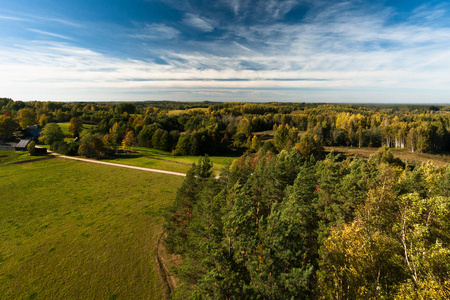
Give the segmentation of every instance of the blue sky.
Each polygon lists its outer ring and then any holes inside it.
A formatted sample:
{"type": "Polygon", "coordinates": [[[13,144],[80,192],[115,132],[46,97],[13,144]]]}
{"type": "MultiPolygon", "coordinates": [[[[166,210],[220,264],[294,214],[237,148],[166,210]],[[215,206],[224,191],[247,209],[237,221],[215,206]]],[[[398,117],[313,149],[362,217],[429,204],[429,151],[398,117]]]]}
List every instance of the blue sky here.
{"type": "Polygon", "coordinates": [[[220,0],[216,1],[194,0],[61,0],[3,0],[0,9],[0,97],[10,97],[16,100],[44,100],[67,101],[113,100],[258,101],[423,103],[450,103],[450,1],[391,1],[266,0],[220,0]]]}

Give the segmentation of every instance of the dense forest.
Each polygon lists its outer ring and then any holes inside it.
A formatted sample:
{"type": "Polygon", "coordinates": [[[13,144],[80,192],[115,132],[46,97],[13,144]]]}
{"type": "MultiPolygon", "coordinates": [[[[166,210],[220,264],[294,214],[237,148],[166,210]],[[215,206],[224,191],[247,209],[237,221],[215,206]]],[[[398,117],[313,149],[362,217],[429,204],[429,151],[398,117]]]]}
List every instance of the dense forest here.
{"type": "Polygon", "coordinates": [[[450,168],[438,169],[430,163],[413,168],[394,158],[387,147],[382,148],[368,160],[356,159],[342,159],[332,153],[325,157],[304,155],[295,147],[290,150],[283,150],[277,155],[269,151],[260,150],[255,153],[248,153],[238,159],[217,178],[212,175],[209,157],[202,158],[190,171],[166,217],[166,232],[165,245],[170,252],[181,256],[183,262],[173,271],[184,282],[171,295],[176,299],[192,298],[197,299],[450,299],[450,168]]]}
{"type": "Polygon", "coordinates": [[[377,147],[384,145],[390,147],[405,148],[413,152],[447,152],[450,148],[449,130],[450,124],[450,106],[418,105],[353,105],[301,103],[222,103],[200,102],[172,102],[168,101],[124,103],[96,103],[29,102],[15,101],[5,98],[0,98],[0,140],[6,141],[15,140],[14,132],[32,125],[38,125],[46,129],[41,139],[42,143],[52,145],[53,149],[64,154],[100,157],[113,154],[118,147],[128,148],[132,146],[149,147],[171,152],[175,155],[192,155],[243,154],[246,150],[256,151],[262,148],[277,153],[284,149],[289,149],[300,143],[320,148],[324,146],[377,147]],[[65,141],[55,123],[70,122],[69,130],[73,137],[79,137],[76,141],[65,141]],[[83,124],[91,124],[89,132],[80,137],[83,124]]]}

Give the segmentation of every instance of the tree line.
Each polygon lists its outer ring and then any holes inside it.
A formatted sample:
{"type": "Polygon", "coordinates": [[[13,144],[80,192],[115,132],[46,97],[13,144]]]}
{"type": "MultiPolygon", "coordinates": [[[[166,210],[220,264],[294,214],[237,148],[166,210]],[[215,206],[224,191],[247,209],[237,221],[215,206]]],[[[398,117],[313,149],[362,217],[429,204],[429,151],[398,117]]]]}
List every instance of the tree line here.
{"type": "MultiPolygon", "coordinates": [[[[69,122],[77,122],[89,126],[89,130],[77,132],[71,132],[71,137],[77,137],[79,141],[63,144],[61,139],[55,149],[75,149],[83,144],[84,153],[90,156],[102,156],[114,154],[119,147],[129,148],[135,146],[154,148],[170,152],[176,155],[196,155],[241,154],[248,150],[256,152],[261,148],[270,149],[276,153],[294,147],[305,135],[309,143],[318,146],[378,147],[383,146],[403,148],[413,152],[447,152],[450,148],[450,142],[448,130],[450,126],[449,106],[412,105],[340,105],[305,103],[231,103],[150,101],[130,103],[98,102],[77,102],[73,103],[33,101],[29,102],[15,101],[11,99],[0,98],[0,140],[6,141],[15,140],[14,132],[32,125],[37,125],[43,128],[49,124],[69,122]]],[[[79,151],[68,151],[75,154],[79,151]]]]}

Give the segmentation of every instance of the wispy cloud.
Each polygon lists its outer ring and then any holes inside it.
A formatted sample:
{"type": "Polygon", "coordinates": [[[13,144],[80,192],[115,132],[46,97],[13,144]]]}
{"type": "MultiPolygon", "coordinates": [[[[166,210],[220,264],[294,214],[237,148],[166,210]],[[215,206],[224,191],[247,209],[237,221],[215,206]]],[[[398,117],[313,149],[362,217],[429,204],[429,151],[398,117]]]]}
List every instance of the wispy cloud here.
{"type": "Polygon", "coordinates": [[[448,22],[448,16],[450,4],[440,3],[439,4],[425,3],[414,10],[410,18],[410,20],[415,22],[418,21],[422,23],[425,21],[428,23],[432,23],[442,21],[448,22]]]}
{"type": "Polygon", "coordinates": [[[247,0],[223,0],[223,5],[231,8],[235,15],[236,16],[242,19],[259,19],[260,21],[277,20],[281,19],[290,11],[301,3],[308,3],[311,1],[287,0],[283,0],[279,1],[273,0],[257,0],[253,1],[247,0]]]}
{"type": "Polygon", "coordinates": [[[24,21],[24,19],[22,18],[16,17],[14,16],[0,15],[0,20],[5,20],[20,21],[24,21]]]}
{"type": "Polygon", "coordinates": [[[74,27],[78,28],[83,27],[80,23],[72,21],[73,20],[59,18],[51,17],[40,16],[34,15],[33,17],[36,19],[43,21],[48,22],[48,21],[72,27],[74,27]]]}
{"type": "Polygon", "coordinates": [[[192,27],[204,32],[210,32],[214,31],[214,26],[212,26],[211,21],[208,20],[197,15],[191,13],[187,13],[182,21],[185,24],[192,27]]]}
{"type": "Polygon", "coordinates": [[[131,35],[132,37],[144,39],[173,39],[179,36],[180,32],[176,29],[172,27],[168,26],[164,24],[146,24],[143,29],[139,30],[139,32],[131,35]]]}
{"type": "Polygon", "coordinates": [[[48,36],[52,37],[61,38],[59,39],[73,40],[72,38],[67,36],[50,32],[42,30],[30,28],[28,30],[32,32],[38,33],[39,34],[48,36]]]}
{"type": "Polygon", "coordinates": [[[41,23],[49,24],[53,23],[66,26],[72,27],[76,27],[78,28],[83,26],[79,23],[74,21],[68,18],[64,18],[58,17],[52,15],[35,13],[29,13],[21,11],[15,11],[1,10],[0,8],[0,19],[9,20],[20,21],[28,23],[41,23]]]}

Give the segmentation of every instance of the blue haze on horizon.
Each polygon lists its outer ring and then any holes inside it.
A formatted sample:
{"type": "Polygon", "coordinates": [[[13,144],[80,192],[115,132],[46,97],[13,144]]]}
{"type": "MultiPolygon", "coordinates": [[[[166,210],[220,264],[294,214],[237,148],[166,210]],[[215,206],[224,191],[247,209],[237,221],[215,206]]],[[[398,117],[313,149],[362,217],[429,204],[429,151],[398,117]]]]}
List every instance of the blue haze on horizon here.
{"type": "Polygon", "coordinates": [[[221,0],[215,1],[193,0],[75,0],[56,1],[7,0],[0,5],[0,97],[9,97],[15,100],[90,101],[174,100],[185,101],[275,101],[373,103],[450,103],[450,1],[336,0],[221,0]]]}

